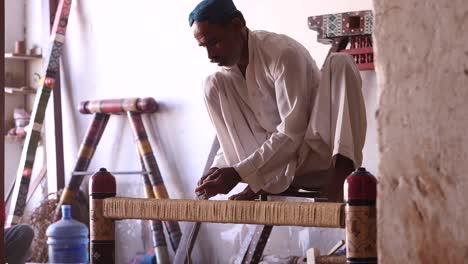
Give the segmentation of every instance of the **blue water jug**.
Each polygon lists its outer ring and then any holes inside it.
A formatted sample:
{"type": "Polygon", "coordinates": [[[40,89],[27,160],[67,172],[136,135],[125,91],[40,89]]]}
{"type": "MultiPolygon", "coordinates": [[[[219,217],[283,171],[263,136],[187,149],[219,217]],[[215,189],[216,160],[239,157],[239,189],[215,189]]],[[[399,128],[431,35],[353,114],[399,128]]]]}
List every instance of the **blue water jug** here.
{"type": "Polygon", "coordinates": [[[89,240],[88,236],[89,232],[87,226],[73,219],[71,215],[71,205],[62,205],[61,209],[62,211],[62,219],[48,227],[46,232],[47,238],[49,263],[89,263],[89,254],[88,248],[89,240]]]}

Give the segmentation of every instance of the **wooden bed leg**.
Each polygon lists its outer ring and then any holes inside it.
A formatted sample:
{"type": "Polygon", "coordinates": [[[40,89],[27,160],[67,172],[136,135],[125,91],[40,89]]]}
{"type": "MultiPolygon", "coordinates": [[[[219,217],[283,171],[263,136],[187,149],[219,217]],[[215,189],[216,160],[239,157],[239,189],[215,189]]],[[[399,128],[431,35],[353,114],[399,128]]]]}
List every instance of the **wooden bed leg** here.
{"type": "Polygon", "coordinates": [[[106,169],[102,168],[95,174],[91,177],[89,186],[90,200],[90,264],[115,264],[115,233],[114,220],[104,218],[103,205],[103,198],[116,197],[116,184],[114,176],[109,173],[106,169]]]}
{"type": "Polygon", "coordinates": [[[377,233],[376,222],[376,197],[377,181],[374,176],[363,168],[359,168],[347,178],[344,185],[344,198],[346,203],[345,214],[346,245],[347,249],[346,256],[348,264],[377,264],[377,258],[376,237],[377,233]]]}

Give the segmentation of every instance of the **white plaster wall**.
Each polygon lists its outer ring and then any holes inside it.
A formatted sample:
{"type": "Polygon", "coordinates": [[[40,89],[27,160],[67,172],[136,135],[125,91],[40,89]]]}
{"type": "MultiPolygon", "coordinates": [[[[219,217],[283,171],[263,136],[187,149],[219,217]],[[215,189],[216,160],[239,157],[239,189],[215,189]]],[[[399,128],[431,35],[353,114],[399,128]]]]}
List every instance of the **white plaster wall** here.
{"type": "MultiPolygon", "coordinates": [[[[48,31],[45,32],[45,38],[40,38],[44,33],[42,23],[44,22],[48,24],[48,15],[43,15],[44,7],[48,7],[48,1],[24,0],[7,0],[5,3],[5,52],[10,53],[14,52],[15,41],[21,40],[25,40],[27,51],[35,45],[42,46],[48,38],[48,31]]],[[[14,77],[15,81],[7,84],[14,87],[20,87],[25,85],[33,86],[32,79],[34,73],[38,73],[42,74],[42,61],[5,60],[6,70],[5,75],[14,77]]],[[[7,139],[5,143],[5,194],[7,196],[15,180],[22,151],[24,144],[24,140],[15,140],[7,139]]],[[[6,126],[7,130],[14,126],[13,117],[14,108],[24,108],[30,113],[32,109],[32,104],[36,95],[6,94],[5,101],[5,115],[7,122],[6,126]]],[[[32,174],[31,184],[35,181],[45,163],[45,148],[41,141],[36,152],[36,156],[32,174]]],[[[42,199],[46,190],[43,183],[37,190],[35,195],[31,199],[25,210],[25,215],[28,216],[37,206],[42,199]]],[[[8,212],[10,201],[5,205],[8,212]]]]}
{"type": "Polygon", "coordinates": [[[380,263],[412,263],[416,264],[447,263],[466,263],[468,256],[468,231],[466,227],[468,204],[466,197],[468,190],[467,172],[468,168],[468,136],[466,132],[468,121],[467,90],[468,76],[468,3],[464,0],[428,0],[424,1],[410,0],[396,0],[392,1],[376,0],[375,4],[378,75],[380,94],[380,103],[378,116],[380,161],[380,180],[378,190],[378,244],[380,263]]]}
{"type": "MultiPolygon", "coordinates": [[[[5,53],[11,53],[14,51],[15,41],[24,39],[24,1],[12,0],[7,0],[5,3],[5,53]]],[[[5,145],[5,183],[4,187],[5,195],[7,195],[14,181],[21,153],[22,141],[6,140],[5,145]]],[[[20,95],[11,95],[5,94],[5,105],[1,106],[5,108],[5,133],[14,126],[13,117],[14,108],[24,106],[24,97],[20,95]]],[[[9,86],[18,85],[22,84],[23,71],[24,69],[21,61],[5,60],[5,78],[11,80],[9,86]]]]}
{"type": "MultiPolygon", "coordinates": [[[[201,83],[206,76],[217,68],[209,64],[205,51],[197,45],[188,26],[187,16],[198,0],[174,1],[100,1],[82,0],[74,2],[70,18],[64,57],[62,81],[66,90],[63,95],[66,173],[68,177],[73,167],[79,145],[91,120],[91,116],[78,115],[75,109],[80,101],[91,99],[150,96],[156,98],[161,107],[159,112],[146,119],[155,153],[170,196],[174,198],[193,198],[195,185],[202,172],[214,135],[212,127],[204,107],[201,83]]],[[[322,64],[329,47],[316,43],[316,33],[307,28],[307,16],[373,8],[370,0],[353,2],[343,0],[323,1],[237,0],[236,4],[243,12],[251,29],[264,29],[287,34],[297,39],[307,47],[318,64],[322,64]]],[[[131,134],[124,117],[113,117],[110,122],[89,170],[105,167],[112,170],[140,170],[131,134]]],[[[246,226],[211,224],[202,226],[194,254],[196,263],[228,263],[232,261],[237,249],[248,230],[246,226]]],[[[336,230],[327,231],[321,230],[283,227],[275,229],[265,252],[286,255],[305,255],[305,251],[312,245],[326,251],[339,239],[343,237],[342,231],[336,230]]],[[[123,221],[118,224],[117,245],[117,258],[120,263],[126,263],[137,251],[148,250],[151,246],[147,227],[138,221],[123,221]]],[[[119,196],[142,197],[143,183],[139,176],[117,176],[119,196]]],[[[366,73],[364,83],[375,83],[375,76],[371,73],[366,73]]],[[[365,93],[372,97],[376,93],[370,86],[365,93]]],[[[369,158],[369,165],[376,167],[375,159],[369,158]]],[[[368,116],[372,119],[374,110],[370,107],[368,116]]],[[[374,149],[375,143],[370,143],[369,152],[374,149]]],[[[370,105],[375,105],[375,99],[370,98],[370,105]]]]}

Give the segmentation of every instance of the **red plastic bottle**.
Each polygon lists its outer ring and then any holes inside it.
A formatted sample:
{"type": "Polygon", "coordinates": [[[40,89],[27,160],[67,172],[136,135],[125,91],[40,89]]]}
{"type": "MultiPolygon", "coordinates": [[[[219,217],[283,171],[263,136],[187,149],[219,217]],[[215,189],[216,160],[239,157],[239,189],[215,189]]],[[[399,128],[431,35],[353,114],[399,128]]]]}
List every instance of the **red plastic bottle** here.
{"type": "Polygon", "coordinates": [[[89,190],[90,198],[90,264],[104,264],[115,263],[115,233],[113,220],[107,219],[102,215],[103,200],[104,198],[115,197],[116,193],[116,182],[114,176],[108,172],[105,168],[102,168],[90,178],[89,190]]]}
{"type": "Polygon", "coordinates": [[[346,213],[346,243],[347,251],[346,255],[348,264],[377,264],[377,255],[376,238],[377,234],[376,221],[376,207],[377,181],[375,177],[364,168],[361,167],[348,176],[344,184],[344,198],[346,205],[345,211],[346,213]]]}

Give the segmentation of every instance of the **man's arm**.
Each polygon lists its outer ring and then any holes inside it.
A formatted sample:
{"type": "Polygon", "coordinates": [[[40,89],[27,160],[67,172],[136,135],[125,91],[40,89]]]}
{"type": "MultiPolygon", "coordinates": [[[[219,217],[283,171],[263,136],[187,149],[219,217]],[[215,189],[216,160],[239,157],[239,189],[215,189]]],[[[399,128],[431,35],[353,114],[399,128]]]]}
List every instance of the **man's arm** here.
{"type": "Polygon", "coordinates": [[[277,62],[273,74],[275,78],[275,91],[278,110],[281,119],[281,123],[277,126],[278,131],[274,133],[255,151],[251,155],[234,166],[234,168],[239,174],[244,181],[248,183],[253,192],[257,192],[269,184],[276,177],[284,177],[275,179],[283,182],[280,190],[276,191],[282,191],[290,185],[297,166],[298,149],[303,143],[305,133],[309,120],[312,107],[319,81],[319,71],[313,60],[305,49],[293,49],[291,48],[284,51],[277,62]],[[312,89],[312,91],[307,91],[307,89],[312,89]]]}
{"type": "Polygon", "coordinates": [[[228,167],[228,165],[225,159],[224,154],[221,148],[220,147],[216,154],[214,158],[213,163],[211,167],[221,168],[228,167]]]}

